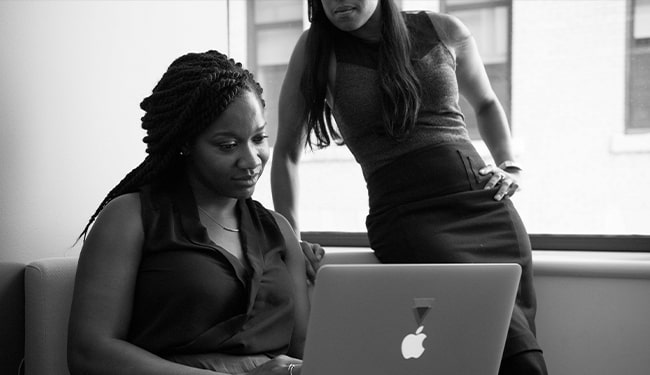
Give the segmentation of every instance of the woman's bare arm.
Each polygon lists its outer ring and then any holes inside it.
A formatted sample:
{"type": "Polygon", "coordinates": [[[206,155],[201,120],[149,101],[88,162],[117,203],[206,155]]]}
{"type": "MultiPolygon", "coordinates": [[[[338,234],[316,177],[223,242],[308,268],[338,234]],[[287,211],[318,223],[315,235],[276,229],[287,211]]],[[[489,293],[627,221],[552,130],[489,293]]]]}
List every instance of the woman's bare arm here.
{"type": "Polygon", "coordinates": [[[305,142],[305,133],[303,116],[305,109],[305,102],[300,90],[300,83],[304,67],[304,57],[307,32],[304,32],[297,43],[292,54],[281,90],[279,102],[279,118],[278,131],[273,153],[271,173],[271,181],[274,209],[287,219],[299,236],[299,228],[297,211],[298,197],[298,166],[305,142]]]}
{"type": "Polygon", "coordinates": [[[138,194],[134,193],[119,197],[110,202],[99,215],[85,242],[79,258],[69,325],[68,346],[68,363],[71,374],[82,374],[87,375],[102,374],[111,375],[128,373],[145,375],[150,374],[163,375],[168,374],[185,375],[215,374],[214,372],[188,367],[165,360],[126,341],[132,312],[135,283],[140,262],[144,236],[140,211],[140,202],[138,194]]]}

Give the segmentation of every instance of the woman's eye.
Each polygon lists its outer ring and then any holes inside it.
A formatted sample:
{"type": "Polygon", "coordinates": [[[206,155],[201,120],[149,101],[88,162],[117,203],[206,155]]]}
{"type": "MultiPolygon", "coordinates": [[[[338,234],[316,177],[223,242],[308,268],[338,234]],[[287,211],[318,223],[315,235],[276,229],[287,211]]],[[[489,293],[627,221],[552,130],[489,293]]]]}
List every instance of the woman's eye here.
{"type": "Polygon", "coordinates": [[[218,145],[219,149],[223,151],[230,151],[236,148],[237,144],[234,142],[230,142],[228,143],[223,143],[218,145]]]}
{"type": "Polygon", "coordinates": [[[261,134],[261,135],[256,136],[253,138],[253,142],[257,144],[261,144],[261,143],[265,142],[265,141],[268,137],[269,136],[265,134],[261,134]]]}

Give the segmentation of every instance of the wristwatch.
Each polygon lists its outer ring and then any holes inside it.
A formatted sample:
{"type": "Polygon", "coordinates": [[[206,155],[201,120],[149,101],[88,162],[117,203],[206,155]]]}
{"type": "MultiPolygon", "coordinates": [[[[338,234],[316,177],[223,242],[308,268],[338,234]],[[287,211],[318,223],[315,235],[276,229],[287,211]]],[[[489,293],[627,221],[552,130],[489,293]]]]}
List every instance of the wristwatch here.
{"type": "Polygon", "coordinates": [[[504,161],[498,165],[498,168],[505,170],[511,169],[521,171],[523,171],[523,169],[519,164],[515,162],[510,160],[505,160],[507,161],[504,161]]]}

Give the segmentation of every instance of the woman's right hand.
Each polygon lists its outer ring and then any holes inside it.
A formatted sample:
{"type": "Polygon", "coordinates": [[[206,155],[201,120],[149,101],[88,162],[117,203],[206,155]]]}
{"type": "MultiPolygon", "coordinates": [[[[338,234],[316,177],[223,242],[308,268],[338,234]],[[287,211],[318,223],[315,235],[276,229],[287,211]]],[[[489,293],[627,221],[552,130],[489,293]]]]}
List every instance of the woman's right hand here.
{"type": "Polygon", "coordinates": [[[302,364],[302,360],[301,360],[284,355],[279,355],[251,371],[247,375],[300,375],[302,364]]]}

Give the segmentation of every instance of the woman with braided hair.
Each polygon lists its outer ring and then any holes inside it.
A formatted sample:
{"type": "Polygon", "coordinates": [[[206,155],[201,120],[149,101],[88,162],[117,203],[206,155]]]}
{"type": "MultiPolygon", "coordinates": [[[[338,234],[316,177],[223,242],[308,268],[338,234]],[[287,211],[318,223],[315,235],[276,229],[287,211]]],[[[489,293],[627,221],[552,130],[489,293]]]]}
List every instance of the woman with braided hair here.
{"type": "Polygon", "coordinates": [[[82,233],[84,243],[79,259],[69,326],[68,361],[71,374],[266,374],[299,374],[308,313],[307,284],[304,257],[294,232],[284,217],[266,209],[251,197],[269,156],[261,87],[243,67],[216,50],[203,53],[189,53],[175,60],[147,98],[140,103],[143,110],[142,126],[146,131],[147,158],[108,193],[82,233]]]}

